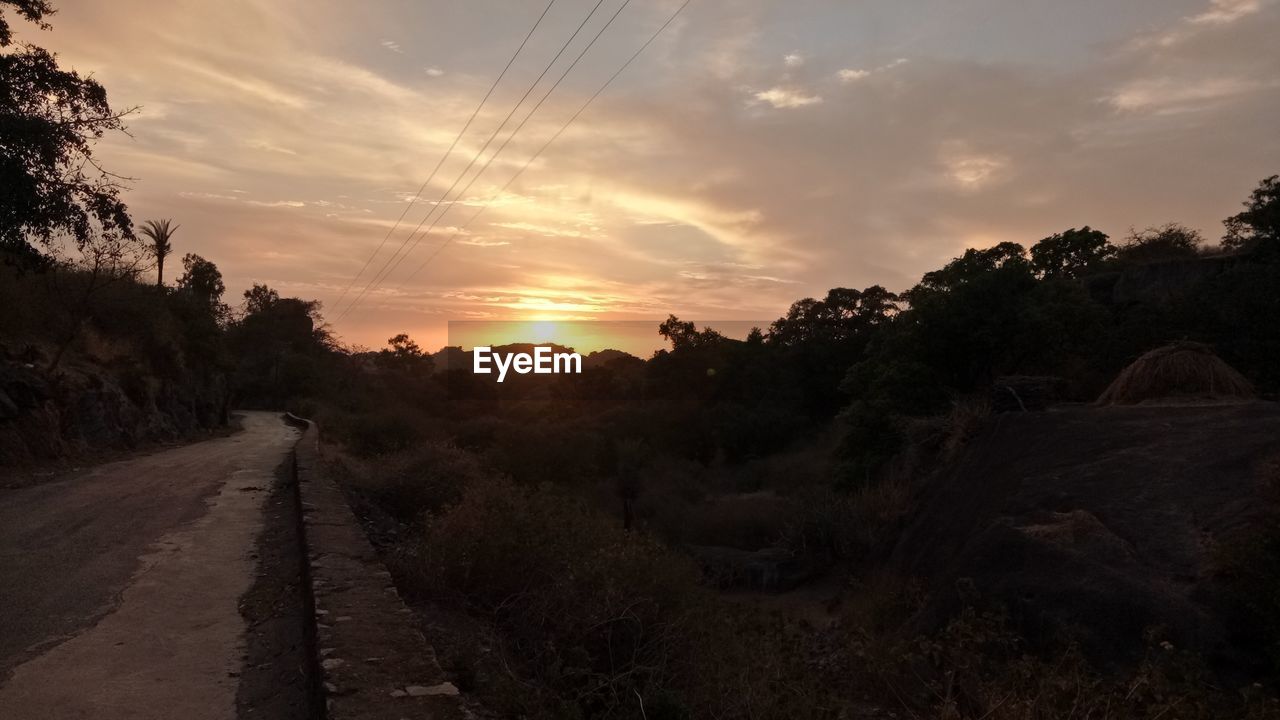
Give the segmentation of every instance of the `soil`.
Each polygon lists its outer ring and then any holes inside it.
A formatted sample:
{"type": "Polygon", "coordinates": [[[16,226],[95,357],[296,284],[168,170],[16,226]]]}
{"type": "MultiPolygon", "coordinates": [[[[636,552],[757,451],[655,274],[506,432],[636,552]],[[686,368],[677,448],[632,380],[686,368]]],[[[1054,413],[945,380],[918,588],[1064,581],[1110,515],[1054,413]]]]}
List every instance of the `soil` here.
{"type": "Polygon", "coordinates": [[[309,720],[321,717],[315,680],[319,675],[314,668],[314,641],[309,597],[307,593],[301,541],[297,485],[287,461],[277,471],[277,483],[265,506],[265,526],[256,544],[257,571],[253,585],[240,601],[240,612],[246,623],[246,654],[237,695],[237,718],[268,718],[272,720],[309,720]]]}
{"type": "Polygon", "coordinates": [[[108,463],[126,461],[212,439],[228,437],[243,430],[242,417],[234,414],[226,426],[195,433],[178,440],[162,442],[142,442],[131,448],[94,448],[65,457],[34,462],[28,462],[6,467],[0,465],[0,490],[16,489],[63,480],[89,469],[108,463]]]}

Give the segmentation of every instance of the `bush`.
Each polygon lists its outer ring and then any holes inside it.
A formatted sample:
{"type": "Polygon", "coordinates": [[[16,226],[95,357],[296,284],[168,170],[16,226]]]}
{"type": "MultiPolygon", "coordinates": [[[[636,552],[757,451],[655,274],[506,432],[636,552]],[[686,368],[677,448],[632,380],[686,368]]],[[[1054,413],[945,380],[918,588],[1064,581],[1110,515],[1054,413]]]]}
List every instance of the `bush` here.
{"type": "Polygon", "coordinates": [[[741,609],[721,603],[701,587],[695,566],[644,534],[623,532],[614,522],[571,496],[545,486],[532,488],[493,478],[475,482],[465,490],[459,503],[430,521],[420,554],[422,565],[414,586],[428,592],[444,588],[494,620],[512,644],[510,648],[532,678],[533,697],[507,714],[541,717],[802,717],[806,715],[794,689],[806,684],[804,671],[794,667],[782,672],[778,666],[796,658],[774,646],[788,637],[779,624],[749,618],[741,609]]]}
{"type": "Polygon", "coordinates": [[[368,414],[349,416],[341,420],[334,429],[337,436],[353,454],[363,457],[383,456],[404,450],[423,437],[416,419],[407,413],[381,412],[376,411],[368,414]]]}
{"type": "Polygon", "coordinates": [[[464,488],[485,478],[485,470],[474,455],[449,444],[437,442],[425,442],[407,452],[383,457],[372,465],[367,477],[355,483],[356,488],[400,521],[410,523],[420,520],[425,513],[435,513],[461,500],[464,488]]]}

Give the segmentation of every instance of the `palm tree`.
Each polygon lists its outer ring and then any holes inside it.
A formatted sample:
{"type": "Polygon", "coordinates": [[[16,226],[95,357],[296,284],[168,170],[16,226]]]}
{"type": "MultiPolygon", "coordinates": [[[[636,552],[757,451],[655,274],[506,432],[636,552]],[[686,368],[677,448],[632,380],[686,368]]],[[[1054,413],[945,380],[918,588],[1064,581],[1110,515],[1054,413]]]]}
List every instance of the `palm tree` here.
{"type": "Polygon", "coordinates": [[[170,219],[157,220],[149,220],[145,222],[141,232],[154,243],[152,250],[157,260],[157,287],[163,287],[163,271],[165,258],[172,250],[170,238],[180,226],[171,224],[170,219]]]}

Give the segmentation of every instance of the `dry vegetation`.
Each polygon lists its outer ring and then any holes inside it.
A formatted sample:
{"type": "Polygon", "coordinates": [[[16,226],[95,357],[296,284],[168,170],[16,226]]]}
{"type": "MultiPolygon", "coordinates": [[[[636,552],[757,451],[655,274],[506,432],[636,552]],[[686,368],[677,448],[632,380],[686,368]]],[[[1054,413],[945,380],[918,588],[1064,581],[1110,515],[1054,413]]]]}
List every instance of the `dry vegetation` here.
{"type": "MultiPolygon", "coordinates": [[[[1153,627],[1141,662],[1120,672],[1093,666],[1067,637],[1051,650],[1030,651],[998,609],[983,605],[979,588],[968,589],[972,603],[938,633],[919,633],[912,619],[926,599],[920,587],[868,574],[843,581],[821,627],[789,612],[765,611],[714,590],[682,545],[692,539],[750,547],[778,540],[829,565],[837,557],[846,568],[892,536],[932,463],[951,460],[984,427],[989,410],[982,400],[960,400],[946,416],[916,423],[908,431],[915,440],[884,481],[841,493],[817,483],[794,493],[778,494],[776,477],[803,477],[814,453],[785,454],[742,466],[742,478],[723,466],[699,475],[687,465],[664,465],[667,480],[652,479],[646,490],[658,503],[642,512],[642,527],[624,532],[612,496],[595,488],[515,483],[474,453],[444,442],[417,443],[413,450],[341,461],[348,489],[397,529],[379,533],[399,581],[429,612],[445,664],[461,684],[501,716],[540,718],[943,718],[955,720],[1143,719],[1280,718],[1280,707],[1268,689],[1253,685],[1238,692],[1221,689],[1196,655],[1172,645],[1153,627]],[[714,496],[676,491],[691,486],[751,490],[714,496]]],[[[1259,545],[1235,556],[1235,567],[1254,567],[1259,545]]],[[[1243,588],[1275,576],[1260,572],[1240,580],[1243,588]]]]}
{"type": "Polygon", "coordinates": [[[1238,399],[1254,397],[1254,388],[1246,378],[1215,355],[1206,344],[1193,342],[1179,342],[1147,352],[1122,371],[1097,400],[1099,405],[1130,405],[1173,398],[1198,399],[1238,399]]]}

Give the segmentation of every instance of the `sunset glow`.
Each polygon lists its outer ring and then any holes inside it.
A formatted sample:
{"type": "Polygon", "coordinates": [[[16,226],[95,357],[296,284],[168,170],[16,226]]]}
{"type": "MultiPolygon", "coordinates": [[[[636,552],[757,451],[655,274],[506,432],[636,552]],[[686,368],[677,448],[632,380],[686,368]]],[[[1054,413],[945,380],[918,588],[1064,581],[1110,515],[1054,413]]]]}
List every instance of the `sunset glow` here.
{"type": "Polygon", "coordinates": [[[527,112],[615,8],[602,9],[485,152],[481,148],[594,3],[558,0],[470,128],[397,228],[396,223],[541,12],[543,3],[500,1],[359,4],[294,0],[235,0],[223,3],[66,0],[39,39],[77,70],[102,80],[116,108],[138,107],[128,122],[133,137],[107,137],[99,151],[104,165],[135,179],[126,199],[135,217],[170,216],[182,225],[175,249],[217,259],[233,302],[254,281],[325,304],[325,315],[343,341],[373,347],[404,331],[431,347],[446,343],[448,320],[600,319],[657,321],[669,314],[734,319],[777,318],[795,300],[836,286],[905,288],[974,241],[1032,243],[1055,231],[1088,223],[1118,237],[1134,226],[1181,221],[1214,237],[1245,191],[1280,160],[1280,65],[1272,46],[1280,26],[1277,3],[1234,0],[1063,4],[912,2],[859,3],[696,0],[535,160],[534,155],[681,3],[677,0],[632,2],[527,122],[527,112]]]}

